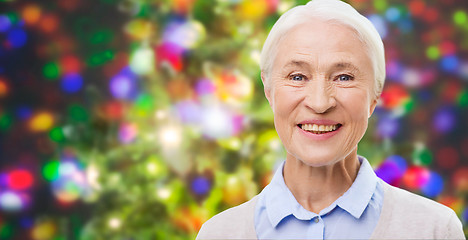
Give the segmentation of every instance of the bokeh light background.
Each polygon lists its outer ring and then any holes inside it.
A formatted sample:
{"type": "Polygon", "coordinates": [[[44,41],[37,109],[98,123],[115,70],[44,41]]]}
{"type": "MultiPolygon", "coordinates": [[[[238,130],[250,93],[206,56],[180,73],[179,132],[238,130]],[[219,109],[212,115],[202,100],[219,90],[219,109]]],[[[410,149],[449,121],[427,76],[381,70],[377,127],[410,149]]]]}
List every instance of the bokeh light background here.
{"type": "MultiPolygon", "coordinates": [[[[2,0],[0,7],[0,239],[193,239],[202,223],[216,213],[250,199],[268,183],[275,168],[286,156],[273,126],[271,111],[264,97],[258,65],[261,47],[268,32],[279,15],[291,7],[307,1],[281,0],[159,0],[46,0],[42,1],[2,0]]],[[[467,233],[468,151],[468,2],[455,0],[425,1],[352,0],[348,1],[375,24],[386,45],[387,79],[381,100],[358,152],[368,158],[379,176],[389,183],[433,199],[452,208],[463,222],[467,233]]]]}

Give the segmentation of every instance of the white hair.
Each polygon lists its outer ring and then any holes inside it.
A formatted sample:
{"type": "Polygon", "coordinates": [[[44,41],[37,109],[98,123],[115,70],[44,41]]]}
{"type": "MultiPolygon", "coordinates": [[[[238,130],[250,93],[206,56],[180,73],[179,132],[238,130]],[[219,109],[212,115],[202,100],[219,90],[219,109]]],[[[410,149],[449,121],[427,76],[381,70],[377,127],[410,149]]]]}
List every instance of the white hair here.
{"type": "Polygon", "coordinates": [[[379,34],[371,22],[365,17],[356,11],[353,7],[346,3],[339,0],[313,0],[304,5],[297,6],[289,10],[280,17],[271,30],[265,42],[261,53],[260,66],[264,79],[265,88],[269,89],[270,75],[273,63],[277,53],[278,45],[284,35],[294,27],[309,21],[314,17],[327,22],[333,22],[347,26],[354,30],[359,38],[363,43],[368,51],[368,55],[373,65],[375,81],[375,93],[377,98],[382,91],[385,79],[385,65],[384,46],[379,34]]]}

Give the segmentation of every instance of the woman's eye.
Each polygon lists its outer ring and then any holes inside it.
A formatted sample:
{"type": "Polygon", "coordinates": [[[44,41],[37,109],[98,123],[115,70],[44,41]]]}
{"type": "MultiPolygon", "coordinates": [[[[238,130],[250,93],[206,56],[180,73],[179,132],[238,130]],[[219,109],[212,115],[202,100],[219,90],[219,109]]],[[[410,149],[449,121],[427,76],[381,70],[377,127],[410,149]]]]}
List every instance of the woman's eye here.
{"type": "Polygon", "coordinates": [[[291,75],[290,78],[291,80],[296,81],[301,81],[305,80],[305,76],[301,74],[294,74],[296,75],[291,75]]]}
{"type": "Polygon", "coordinates": [[[339,75],[337,79],[339,81],[349,81],[353,80],[353,77],[349,75],[343,74],[341,75],[339,75]]]}

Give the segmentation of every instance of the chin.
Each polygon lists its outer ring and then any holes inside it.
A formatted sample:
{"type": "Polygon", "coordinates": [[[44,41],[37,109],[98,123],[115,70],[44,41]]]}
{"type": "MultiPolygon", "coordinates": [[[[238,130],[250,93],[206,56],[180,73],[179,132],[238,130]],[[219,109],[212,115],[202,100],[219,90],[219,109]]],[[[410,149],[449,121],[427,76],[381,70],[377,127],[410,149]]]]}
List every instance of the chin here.
{"type": "Polygon", "coordinates": [[[311,167],[322,167],[332,165],[344,159],[345,157],[341,157],[336,154],[336,151],[324,152],[326,151],[306,151],[306,152],[299,154],[292,154],[288,153],[292,158],[302,162],[304,164],[311,167]]]}

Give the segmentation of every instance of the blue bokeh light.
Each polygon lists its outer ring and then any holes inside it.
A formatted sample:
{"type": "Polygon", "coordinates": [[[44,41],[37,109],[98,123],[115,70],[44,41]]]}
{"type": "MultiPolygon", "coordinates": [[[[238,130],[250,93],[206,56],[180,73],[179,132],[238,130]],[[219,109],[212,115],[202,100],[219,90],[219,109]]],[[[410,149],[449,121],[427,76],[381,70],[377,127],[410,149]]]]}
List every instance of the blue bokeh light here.
{"type": "Polygon", "coordinates": [[[432,198],[436,197],[443,191],[444,183],[444,182],[442,178],[439,174],[435,172],[431,172],[429,178],[428,182],[421,188],[421,192],[426,196],[432,198]]]}
{"type": "Polygon", "coordinates": [[[109,83],[109,88],[111,93],[115,98],[120,99],[127,99],[129,100],[135,98],[138,94],[137,77],[128,67],[126,68],[125,68],[119,73],[113,77],[112,78],[109,83]]]}
{"type": "Polygon", "coordinates": [[[398,182],[406,171],[407,169],[407,165],[406,161],[403,157],[396,155],[392,155],[385,159],[379,166],[375,171],[376,175],[383,180],[388,183],[394,185],[398,185],[398,182]]]}
{"type": "Polygon", "coordinates": [[[395,137],[398,133],[399,131],[400,125],[397,119],[392,117],[384,117],[384,116],[379,119],[379,121],[377,125],[377,133],[380,137],[385,138],[391,138],[395,137]]]}
{"type": "Polygon", "coordinates": [[[459,64],[459,60],[456,56],[452,55],[450,55],[442,58],[440,62],[440,67],[441,65],[442,70],[449,72],[455,72],[458,70],[459,64]]]}
{"type": "Polygon", "coordinates": [[[466,207],[462,214],[462,218],[463,222],[467,223],[468,221],[468,207],[466,207]]]}
{"type": "Polygon", "coordinates": [[[210,181],[207,178],[203,177],[197,177],[192,181],[191,186],[191,188],[195,194],[199,195],[203,195],[209,192],[211,185],[210,181]]]}
{"type": "Polygon", "coordinates": [[[395,7],[388,8],[385,14],[386,19],[390,22],[395,22],[399,20],[401,16],[401,13],[399,9],[395,7]]]}
{"type": "Polygon", "coordinates": [[[406,33],[410,33],[413,29],[413,23],[410,18],[404,18],[397,22],[398,28],[402,31],[400,32],[406,33]]]}
{"type": "Polygon", "coordinates": [[[75,73],[65,75],[62,79],[61,86],[64,91],[68,93],[73,93],[77,92],[81,89],[83,84],[83,80],[81,76],[79,74],[75,73]]]}
{"type": "Polygon", "coordinates": [[[11,26],[11,22],[8,16],[4,15],[0,15],[0,32],[4,32],[8,31],[11,26]]]}
{"type": "Polygon", "coordinates": [[[435,130],[442,133],[446,133],[451,131],[454,127],[456,123],[456,117],[454,112],[451,108],[443,107],[438,110],[434,115],[433,120],[433,126],[435,130]]]}
{"type": "Polygon", "coordinates": [[[28,217],[25,217],[20,220],[20,224],[24,229],[28,229],[34,226],[34,220],[32,218],[28,217]]]}
{"type": "Polygon", "coordinates": [[[32,112],[31,108],[23,105],[23,106],[18,107],[15,112],[17,117],[22,120],[24,120],[28,119],[32,116],[32,112]]]}
{"type": "Polygon", "coordinates": [[[27,35],[25,31],[21,29],[17,28],[9,31],[7,35],[7,38],[12,47],[17,48],[19,48],[25,45],[27,41],[27,35]]]}
{"type": "Polygon", "coordinates": [[[401,175],[407,170],[408,166],[408,165],[405,159],[402,157],[398,155],[392,155],[388,157],[387,157],[386,161],[389,161],[394,163],[398,168],[401,175]]]}
{"type": "Polygon", "coordinates": [[[387,26],[385,20],[379,15],[376,14],[368,16],[368,18],[372,23],[377,30],[381,38],[384,39],[387,35],[388,31],[387,26]]]}

